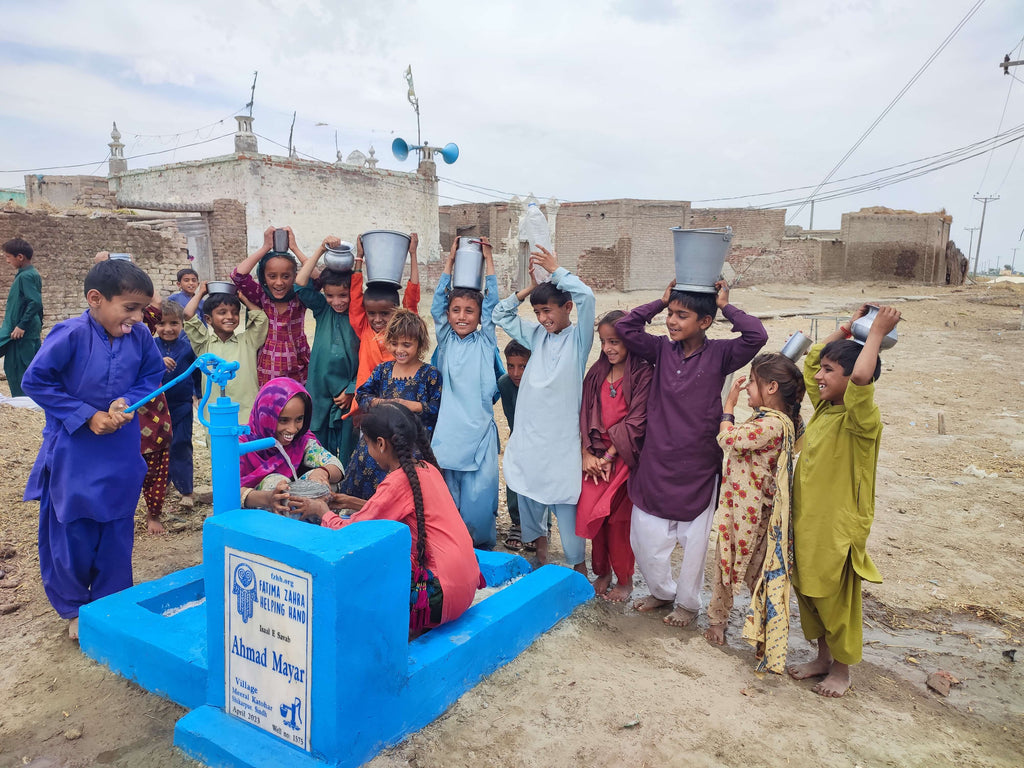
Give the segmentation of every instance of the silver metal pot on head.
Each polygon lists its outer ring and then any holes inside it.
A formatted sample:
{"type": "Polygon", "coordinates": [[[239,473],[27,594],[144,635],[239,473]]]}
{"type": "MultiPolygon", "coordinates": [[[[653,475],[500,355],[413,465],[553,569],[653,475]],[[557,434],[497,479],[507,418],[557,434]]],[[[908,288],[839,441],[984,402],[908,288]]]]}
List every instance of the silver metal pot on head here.
{"type": "Polygon", "coordinates": [[[320,261],[322,268],[338,272],[351,272],[354,266],[355,255],[354,246],[350,243],[342,241],[337,247],[328,247],[325,252],[321,257],[320,261]]]}
{"type": "Polygon", "coordinates": [[[411,237],[404,233],[387,230],[372,230],[361,234],[365,265],[365,278],[367,283],[379,282],[386,283],[401,287],[401,280],[411,243],[411,237]]]}
{"type": "MultiPolygon", "coordinates": [[[[867,339],[870,330],[878,314],[879,308],[874,305],[868,305],[868,313],[854,321],[851,325],[852,339],[863,346],[867,339]]],[[[897,332],[895,328],[882,338],[880,349],[885,350],[893,347],[897,342],[897,332]]]]}
{"type": "Polygon", "coordinates": [[[225,293],[233,295],[237,295],[237,287],[233,282],[227,281],[208,281],[206,285],[208,294],[225,293]]]}

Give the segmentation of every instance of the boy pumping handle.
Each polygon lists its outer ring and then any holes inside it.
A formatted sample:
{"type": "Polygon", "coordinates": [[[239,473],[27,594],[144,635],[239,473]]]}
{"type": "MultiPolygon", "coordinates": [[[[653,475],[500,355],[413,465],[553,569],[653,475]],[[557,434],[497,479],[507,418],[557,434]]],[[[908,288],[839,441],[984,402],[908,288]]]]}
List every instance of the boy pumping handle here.
{"type": "Polygon", "coordinates": [[[804,364],[804,380],[815,411],[804,434],[804,448],[796,467],[793,490],[793,518],[795,566],[793,582],[799,603],[801,623],[806,639],[817,642],[818,656],[811,662],[790,666],[789,673],[796,679],[825,676],[813,689],[824,697],[842,697],[851,686],[849,666],[860,662],[862,653],[861,579],[880,584],[882,578],[865,549],[874,514],[876,470],[882,424],[878,407],[874,402],[874,384],[881,372],[879,353],[883,337],[895,328],[902,315],[892,307],[880,307],[863,346],[851,339],[851,324],[869,311],[866,304],[821,344],[811,347],[804,364]]]}

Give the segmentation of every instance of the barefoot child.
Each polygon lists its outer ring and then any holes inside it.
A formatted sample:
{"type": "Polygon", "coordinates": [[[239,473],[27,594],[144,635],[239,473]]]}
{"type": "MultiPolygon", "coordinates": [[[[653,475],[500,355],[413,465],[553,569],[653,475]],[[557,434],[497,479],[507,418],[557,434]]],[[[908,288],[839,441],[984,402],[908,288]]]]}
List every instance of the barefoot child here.
{"type": "Polygon", "coordinates": [[[579,422],[583,378],[594,333],[595,300],[592,290],[558,264],[556,254],[541,247],[530,255],[532,285],[501,301],[494,310],[494,321],[532,353],[520,386],[516,408],[518,427],[511,435],[505,451],[504,469],[506,484],[519,495],[520,518],[524,542],[536,542],[538,562],[542,565],[548,562],[547,520],[549,508],[556,516],[566,563],[586,576],[585,541],[576,534],[576,506],[581,490],[582,467],[579,422]],[[519,305],[529,295],[538,323],[519,318],[519,305]],[[538,266],[551,273],[551,281],[537,284],[531,268],[538,266]],[[577,310],[577,325],[571,325],[571,312],[575,303],[577,310]]]}
{"type": "MultiPolygon", "coordinates": [[[[256,363],[257,385],[261,387],[274,377],[287,376],[302,384],[307,380],[310,352],[304,326],[306,307],[295,294],[294,287],[297,270],[295,259],[287,252],[281,253],[273,251],[273,226],[264,231],[264,243],[237,266],[231,273],[231,279],[239,289],[239,293],[264,312],[268,322],[265,342],[259,349],[256,363]],[[249,275],[256,268],[256,281],[249,275]]],[[[290,227],[285,227],[288,232],[289,249],[298,259],[300,265],[306,263],[306,257],[299,249],[290,227]]]]}
{"type": "MultiPolygon", "coordinates": [[[[172,426],[168,472],[170,481],[181,494],[182,506],[193,507],[193,399],[194,387],[191,377],[176,384],[165,393],[172,426]]],[[[169,299],[161,303],[159,319],[155,323],[155,336],[158,349],[163,357],[166,369],[163,379],[165,384],[178,376],[194,362],[195,356],[187,336],[183,335],[184,309],[176,302],[169,299]]]]}
{"type": "Polygon", "coordinates": [[[328,485],[342,480],[343,469],[338,459],[321,445],[309,428],[313,406],[310,395],[300,384],[287,377],[277,377],[260,388],[248,420],[250,432],[245,441],[274,436],[276,447],[243,455],[240,459],[242,506],[282,513],[288,511],[288,486],[290,481],[300,478],[328,485]]]}
{"type": "MultiPolygon", "coordinates": [[[[783,671],[788,638],[789,584],[792,562],[790,488],[795,439],[800,407],[806,389],[800,371],[790,359],[778,353],[759,354],[752,362],[750,376],[735,379],[723,408],[718,443],[725,453],[725,465],[713,530],[716,541],[711,600],[708,610],[709,627],[704,636],[712,644],[723,645],[734,596],[745,583],[755,597],[759,594],[754,585],[763,577],[773,594],[761,590],[762,603],[770,596],[776,621],[759,633],[758,670],[783,671]],[[735,424],[735,408],[744,389],[753,415],[742,424],[735,424]]],[[[759,629],[771,620],[764,609],[754,608],[759,629]]]]}
{"type": "Polygon", "coordinates": [[[412,531],[411,551],[410,634],[415,635],[422,631],[455,620],[468,609],[482,580],[471,539],[438,468],[422,426],[417,417],[401,404],[385,402],[370,407],[365,413],[361,427],[372,458],[385,470],[386,476],[367,503],[347,521],[328,511],[323,516],[321,525],[335,529],[368,520],[394,520],[405,523],[412,531]]]}
{"type": "MultiPolygon", "coordinates": [[[[429,336],[425,323],[418,315],[407,309],[399,309],[394,312],[385,329],[385,337],[393,359],[379,364],[367,381],[358,388],[356,396],[360,412],[383,402],[394,402],[403,405],[417,417],[428,435],[432,435],[437,419],[441,397],[441,376],[436,368],[423,362],[429,343],[429,336]]],[[[364,435],[360,439],[346,470],[346,476],[339,489],[341,493],[369,500],[387,473],[375,461],[364,435]]]]}
{"type": "MultiPolygon", "coordinates": [[[[210,352],[229,362],[238,362],[240,367],[227,385],[226,394],[240,404],[239,418],[242,423],[247,421],[258,390],[256,366],[258,352],[267,335],[267,315],[245,297],[227,293],[207,294],[207,287],[204,281],[184,310],[185,330],[197,356],[210,352]],[[201,323],[195,313],[201,300],[206,314],[206,324],[201,323]],[[246,325],[240,329],[240,311],[243,301],[247,306],[246,325]]],[[[220,392],[213,392],[212,397],[218,396],[220,392]]]]}
{"type": "Polygon", "coordinates": [[[459,237],[455,238],[434,295],[432,308],[437,344],[437,365],[444,383],[432,447],[455,503],[471,535],[474,547],[489,550],[496,544],[496,518],[498,503],[498,442],[493,405],[497,387],[494,371],[496,340],[493,311],[497,301],[497,285],[491,247],[485,237],[482,241],[486,272],[484,293],[472,288],[451,288],[451,276],[459,237]]]}
{"type": "Polygon", "coordinates": [[[789,672],[796,679],[825,676],[813,689],[825,697],[841,697],[850,687],[850,665],[861,662],[862,632],[861,579],[880,584],[882,578],[865,549],[874,515],[875,479],[882,424],[879,410],[874,401],[874,384],[881,372],[880,350],[882,338],[896,326],[901,314],[892,307],[880,307],[863,346],[851,339],[851,323],[868,312],[865,305],[824,342],[811,348],[804,364],[804,379],[815,412],[805,430],[804,445],[795,473],[793,496],[793,521],[795,566],[793,584],[797,595],[802,629],[808,641],[817,641],[818,655],[812,662],[791,666],[789,672]]]}
{"type": "MultiPolygon", "coordinates": [[[[514,428],[514,417],[519,387],[531,352],[513,338],[506,345],[504,350],[507,372],[498,379],[497,384],[503,412],[507,420],[510,436],[514,428]]],[[[518,551],[523,549],[518,497],[506,484],[505,488],[507,507],[511,525],[503,545],[509,550],[518,551]]]]}
{"type": "Polygon", "coordinates": [[[338,238],[328,237],[321,243],[313,257],[307,260],[296,277],[296,295],[312,313],[317,323],[310,357],[309,378],[306,386],[314,403],[310,427],[322,445],[339,458],[343,465],[349,461],[356,442],[352,420],[344,418],[351,408],[356,388],[359,354],[359,340],[349,318],[351,273],[325,269],[320,276],[322,293],[315,288],[311,280],[314,267],[328,247],[341,244],[338,238]]]}
{"type": "Polygon", "coordinates": [[[700,608],[700,591],[723,454],[716,441],[722,410],[721,392],[727,375],[747,364],[768,339],[762,323],[729,303],[729,287],[723,280],[715,284],[717,294],[674,290],[674,280],[660,299],[637,308],[616,323],[616,329],[631,355],[636,355],[656,365],[648,403],[647,433],[636,471],[629,477],[628,490],[632,502],[631,541],[638,566],[652,593],[634,604],[638,611],[650,611],[670,604],[674,606],[664,623],[682,627],[692,623],[700,608]],[[710,340],[705,337],[719,308],[741,337],[725,340],[710,340]],[[648,334],[643,327],[666,308],[668,337],[648,334]],[[673,577],[670,558],[677,544],[684,548],[683,561],[677,578],[673,577]]]}
{"type": "Polygon", "coordinates": [[[83,284],[89,309],[80,316],[56,324],[25,374],[22,387],[47,415],[41,448],[28,480],[24,499],[40,501],[39,554],[43,586],[51,603],[61,617],[69,620],[69,635],[77,640],[77,619],[80,606],[131,586],[135,511],[147,466],[141,455],[138,422],[124,412],[128,405],[158,388],[165,367],[150,333],[142,322],[142,312],[152,299],[153,285],[146,273],[128,261],[103,261],[92,266],[83,284]]]}
{"type": "Polygon", "coordinates": [[[25,395],[20,384],[26,369],[39,349],[43,316],[40,275],[32,263],[34,250],[29,243],[18,237],[3,243],[2,252],[7,262],[16,272],[9,291],[4,313],[3,323],[0,327],[0,354],[4,359],[4,370],[13,398],[25,395]]]}
{"type": "Polygon", "coordinates": [[[577,510],[576,531],[579,536],[592,540],[592,570],[597,577],[594,583],[595,593],[607,601],[622,602],[628,599],[632,591],[635,560],[630,543],[630,519],[632,504],[627,493],[627,480],[638,459],[646,428],[647,402],[653,369],[646,360],[629,354],[615,329],[614,323],[626,314],[620,310],[615,310],[602,317],[597,329],[601,345],[601,355],[584,378],[580,425],[582,444],[583,483],[577,510]],[[618,583],[610,590],[613,572],[618,583]]]}

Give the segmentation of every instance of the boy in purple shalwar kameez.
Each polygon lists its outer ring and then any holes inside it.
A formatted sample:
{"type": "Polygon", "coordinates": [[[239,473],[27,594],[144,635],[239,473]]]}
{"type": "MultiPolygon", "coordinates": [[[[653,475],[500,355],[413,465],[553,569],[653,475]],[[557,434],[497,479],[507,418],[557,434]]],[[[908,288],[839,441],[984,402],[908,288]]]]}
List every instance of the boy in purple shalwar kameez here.
{"type": "Polygon", "coordinates": [[[722,418],[721,392],[727,375],[749,363],[768,340],[763,323],[728,303],[728,285],[723,280],[716,283],[717,294],[673,290],[676,281],[671,282],[661,299],[636,308],[614,325],[628,350],[656,365],[647,407],[647,432],[637,469],[628,480],[628,494],[633,503],[630,539],[639,568],[652,593],[635,604],[636,610],[649,611],[673,603],[674,609],[663,621],[674,626],[687,626],[700,610],[700,593],[710,529],[717,504],[717,492],[723,456],[716,440],[722,418]],[[727,340],[709,340],[705,337],[719,307],[741,337],[727,340]],[[668,337],[650,335],[643,327],[667,307],[668,337]],[[678,579],[673,577],[670,558],[677,543],[685,549],[678,579]]]}
{"type": "Polygon", "coordinates": [[[127,405],[159,388],[165,367],[152,336],[141,320],[154,292],[148,275],[129,261],[109,260],[96,263],[85,278],[85,293],[89,309],[79,317],[63,321],[53,328],[24,376],[24,391],[43,408],[46,418],[41,448],[28,480],[24,500],[40,500],[39,549],[41,575],[47,597],[61,617],[70,620],[69,635],[77,640],[77,619],[80,606],[131,586],[135,511],[147,467],[140,450],[139,422],[124,412],[127,405]]]}

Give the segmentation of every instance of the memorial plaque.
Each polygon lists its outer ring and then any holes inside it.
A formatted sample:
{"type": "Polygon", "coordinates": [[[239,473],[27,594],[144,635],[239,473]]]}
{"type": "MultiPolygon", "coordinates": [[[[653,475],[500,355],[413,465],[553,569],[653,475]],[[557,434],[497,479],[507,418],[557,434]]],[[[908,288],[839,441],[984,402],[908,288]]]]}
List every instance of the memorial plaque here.
{"type": "Polygon", "coordinates": [[[312,583],[310,574],[258,555],[225,548],[225,709],[230,714],[271,733],[300,748],[309,751],[310,716],[311,612],[312,583]]]}

